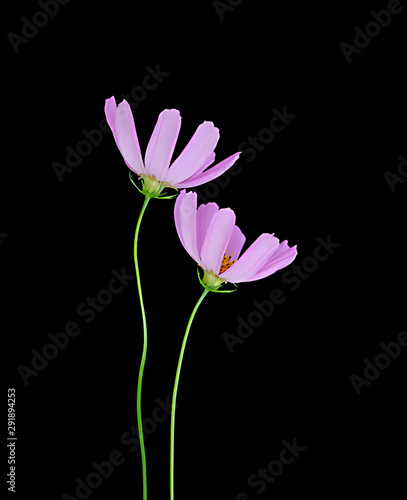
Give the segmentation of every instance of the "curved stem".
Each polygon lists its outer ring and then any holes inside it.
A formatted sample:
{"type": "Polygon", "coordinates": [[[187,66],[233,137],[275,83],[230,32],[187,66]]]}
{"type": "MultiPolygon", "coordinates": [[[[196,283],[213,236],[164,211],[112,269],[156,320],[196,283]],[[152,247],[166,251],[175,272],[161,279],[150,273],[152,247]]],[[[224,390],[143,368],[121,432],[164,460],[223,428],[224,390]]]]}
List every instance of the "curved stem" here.
{"type": "Polygon", "coordinates": [[[208,289],[205,289],[194,308],[188,322],[183,341],[177,367],[172,399],[171,414],[170,446],[170,496],[171,500],[174,500],[174,442],[175,420],[175,414],[177,393],[180,374],[183,357],[186,344],[191,325],[195,315],[202,301],[209,291],[208,289]]]}
{"type": "Polygon", "coordinates": [[[146,463],[141,410],[141,396],[142,382],[147,349],[147,326],[142,294],[139,269],[137,250],[140,225],[146,208],[150,198],[146,196],[137,222],[134,241],[134,259],[137,284],[141,310],[143,327],[143,337],[144,335],[142,356],[139,371],[137,390],[137,414],[138,430],[142,463],[143,489],[143,500],[147,500],[147,486],[146,463]]]}

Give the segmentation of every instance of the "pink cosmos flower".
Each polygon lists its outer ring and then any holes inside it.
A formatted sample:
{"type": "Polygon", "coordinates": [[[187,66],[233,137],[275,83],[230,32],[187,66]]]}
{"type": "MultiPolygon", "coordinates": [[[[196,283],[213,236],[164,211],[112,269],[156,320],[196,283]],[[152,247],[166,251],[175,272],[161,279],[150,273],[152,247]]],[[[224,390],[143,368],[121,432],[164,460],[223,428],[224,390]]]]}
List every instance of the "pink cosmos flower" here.
{"type": "Polygon", "coordinates": [[[197,207],[197,197],[196,193],[183,190],[176,200],[174,212],[176,229],[181,242],[188,253],[204,271],[203,283],[208,287],[216,288],[225,282],[235,283],[259,280],[272,274],[290,264],[297,254],[296,246],[289,247],[286,241],[280,242],[273,234],[262,233],[257,239],[245,252],[241,253],[245,241],[245,237],[239,227],[235,225],[235,214],[230,208],[220,209],[216,203],[210,203],[197,207]]]}
{"type": "Polygon", "coordinates": [[[144,187],[148,193],[159,194],[164,187],[185,188],[201,185],[219,176],[232,166],[238,158],[241,153],[236,153],[214,166],[207,168],[214,162],[215,156],[214,150],[219,139],[219,131],[212,122],[205,121],[197,129],[194,135],[176,160],[170,165],[171,159],[178,136],[181,124],[181,117],[179,111],[175,109],[167,109],[161,112],[147,147],[143,162],[133,117],[129,104],[124,99],[117,107],[115,98],[111,97],[105,101],[105,114],[117,145],[128,167],[143,179],[144,187]]]}

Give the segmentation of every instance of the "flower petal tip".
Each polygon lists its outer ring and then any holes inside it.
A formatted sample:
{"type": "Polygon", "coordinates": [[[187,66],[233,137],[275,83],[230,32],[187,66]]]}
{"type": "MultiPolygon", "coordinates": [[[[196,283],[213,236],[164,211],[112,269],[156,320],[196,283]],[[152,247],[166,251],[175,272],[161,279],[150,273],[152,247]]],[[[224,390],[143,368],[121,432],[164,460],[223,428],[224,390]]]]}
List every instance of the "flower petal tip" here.
{"type": "Polygon", "coordinates": [[[201,126],[209,127],[216,131],[216,132],[219,137],[220,133],[219,128],[215,126],[213,122],[211,121],[206,121],[202,122],[201,126]]]}
{"type": "Polygon", "coordinates": [[[166,114],[169,115],[173,115],[180,116],[180,111],[174,108],[170,108],[172,109],[165,109],[159,114],[162,115],[166,114]]]}
{"type": "Polygon", "coordinates": [[[118,111],[122,109],[130,109],[130,106],[128,102],[126,101],[128,100],[123,99],[118,105],[118,111]]]}

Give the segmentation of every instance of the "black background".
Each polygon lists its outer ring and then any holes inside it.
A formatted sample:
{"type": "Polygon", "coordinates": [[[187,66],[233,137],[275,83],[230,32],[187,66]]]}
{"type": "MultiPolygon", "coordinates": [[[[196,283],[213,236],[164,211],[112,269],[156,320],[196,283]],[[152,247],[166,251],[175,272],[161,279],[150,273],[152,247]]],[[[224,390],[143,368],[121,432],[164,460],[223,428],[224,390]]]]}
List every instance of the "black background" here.
{"type": "MultiPolygon", "coordinates": [[[[59,182],[52,162],[65,163],[66,145],[75,148],[84,137],[82,131],[96,129],[104,116],[104,100],[114,94],[117,100],[142,83],[148,66],[170,74],[132,110],[143,152],[161,109],[179,108],[183,119],[176,156],[203,120],[213,121],[222,134],[216,151],[218,161],[237,151],[240,144],[269,126],[275,108],[297,115],[251,162],[247,153],[238,161],[242,171],[217,189],[215,183],[205,189],[221,207],[232,207],[249,244],[264,231],[298,246],[296,264],[313,255],[319,237],[341,244],[295,291],[282,281],[283,270],[264,280],[239,285],[236,294],[209,294],[198,311],[187,346],[179,387],[176,435],[176,499],[219,497],[234,500],[243,491],[252,499],[306,495],[322,498],[353,492],[366,496],[378,492],[395,499],[405,473],[405,382],[407,349],[357,395],[349,376],[363,374],[365,358],[373,362],[383,343],[393,342],[405,328],[406,271],[405,204],[406,182],[397,182],[393,193],[383,173],[397,173],[399,154],[407,158],[405,79],[406,7],[347,64],[339,43],[353,43],[355,25],[362,29],[371,18],[370,11],[386,8],[385,1],[326,3],[244,1],[219,16],[212,2],[136,4],[119,0],[111,4],[70,1],[16,53],[6,35],[21,32],[23,15],[30,19],[40,10],[37,2],[20,2],[9,11],[3,31],[4,61],[3,123],[6,135],[1,172],[1,247],[2,317],[7,386],[17,390],[17,498],[60,499],[64,493],[76,498],[76,477],[86,481],[94,461],[101,462],[118,449],[126,460],[88,498],[142,498],[140,454],[121,443],[121,436],[136,423],[136,384],[142,345],[141,320],[135,279],[87,324],[77,313],[78,305],[107,286],[113,269],[133,274],[133,237],[142,197],[128,180],[128,171],[110,134],[104,134],[101,143],[59,182]],[[253,300],[264,301],[276,287],[282,289],[287,299],[231,353],[223,338],[225,332],[237,335],[238,316],[246,320],[254,309],[253,300]],[[25,385],[16,367],[31,364],[32,349],[40,350],[70,321],[76,321],[82,331],[25,385]],[[283,440],[307,447],[261,495],[247,484],[249,476],[279,457],[283,440]]],[[[141,227],[140,264],[149,330],[149,347],[143,387],[143,417],[151,417],[157,397],[164,401],[171,395],[177,359],[188,317],[202,290],[196,278],[196,266],[180,245],[173,223],[173,201],[151,201],[141,227]]],[[[169,418],[146,441],[150,498],[169,498],[169,418]]]]}

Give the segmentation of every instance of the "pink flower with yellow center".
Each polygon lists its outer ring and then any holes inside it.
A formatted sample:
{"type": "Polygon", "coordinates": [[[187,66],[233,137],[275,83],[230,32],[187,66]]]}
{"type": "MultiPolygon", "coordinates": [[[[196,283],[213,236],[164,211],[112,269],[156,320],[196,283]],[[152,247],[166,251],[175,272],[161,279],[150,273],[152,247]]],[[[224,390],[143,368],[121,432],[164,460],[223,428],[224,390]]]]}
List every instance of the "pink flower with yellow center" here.
{"type": "Polygon", "coordinates": [[[202,281],[205,286],[214,289],[227,282],[238,283],[258,280],[266,277],[287,266],[294,260],[297,253],[296,246],[289,247],[286,241],[281,242],[272,234],[263,233],[241,254],[245,241],[245,236],[235,222],[235,213],[229,208],[220,209],[216,203],[201,204],[197,209],[197,197],[196,193],[183,190],[176,200],[174,212],[176,229],[182,244],[188,253],[204,271],[202,281]]]}
{"type": "Polygon", "coordinates": [[[222,174],[235,163],[241,153],[236,153],[210,168],[215,158],[214,150],[219,139],[219,131],[212,122],[205,121],[199,126],[189,142],[179,156],[170,164],[181,126],[181,117],[179,111],[175,109],[167,109],[161,112],[147,147],[143,161],[133,117],[129,104],[124,99],[117,107],[115,98],[111,97],[105,101],[105,114],[117,145],[128,167],[142,179],[144,191],[148,194],[158,196],[165,187],[178,188],[187,188],[200,185],[214,179],[222,174]]]}

